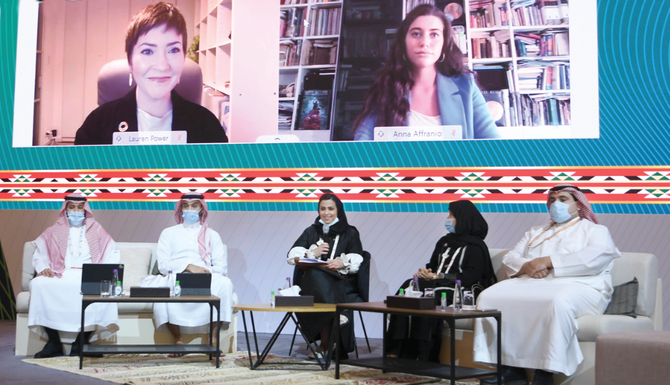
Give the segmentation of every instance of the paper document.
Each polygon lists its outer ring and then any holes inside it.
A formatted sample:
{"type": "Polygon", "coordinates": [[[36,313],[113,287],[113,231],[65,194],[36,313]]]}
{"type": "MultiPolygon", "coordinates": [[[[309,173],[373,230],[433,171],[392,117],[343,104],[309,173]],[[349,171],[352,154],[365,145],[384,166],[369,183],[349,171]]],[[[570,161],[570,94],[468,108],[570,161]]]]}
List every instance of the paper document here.
{"type": "Polygon", "coordinates": [[[299,261],[299,263],[312,264],[328,264],[326,263],[328,262],[317,259],[309,258],[301,258],[299,261]]]}

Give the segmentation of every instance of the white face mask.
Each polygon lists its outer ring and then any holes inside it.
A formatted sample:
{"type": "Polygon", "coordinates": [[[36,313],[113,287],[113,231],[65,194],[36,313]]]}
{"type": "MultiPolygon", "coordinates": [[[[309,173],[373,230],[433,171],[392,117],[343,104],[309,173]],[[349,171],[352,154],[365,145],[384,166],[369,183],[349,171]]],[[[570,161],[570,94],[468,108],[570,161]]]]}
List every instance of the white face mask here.
{"type": "Polygon", "coordinates": [[[199,210],[183,210],[183,212],[182,216],[184,219],[185,223],[190,225],[195,223],[199,221],[200,217],[199,214],[199,210]]]}
{"type": "Polygon", "coordinates": [[[80,226],[83,222],[85,218],[85,213],[83,212],[76,212],[72,211],[70,212],[66,212],[67,217],[69,222],[71,226],[76,227],[80,226]]]}
{"type": "Polygon", "coordinates": [[[562,202],[558,201],[554,201],[550,207],[550,215],[552,220],[556,223],[562,223],[567,221],[572,218],[572,214],[569,213],[569,209],[572,204],[576,204],[576,202],[569,204],[562,202]]]}

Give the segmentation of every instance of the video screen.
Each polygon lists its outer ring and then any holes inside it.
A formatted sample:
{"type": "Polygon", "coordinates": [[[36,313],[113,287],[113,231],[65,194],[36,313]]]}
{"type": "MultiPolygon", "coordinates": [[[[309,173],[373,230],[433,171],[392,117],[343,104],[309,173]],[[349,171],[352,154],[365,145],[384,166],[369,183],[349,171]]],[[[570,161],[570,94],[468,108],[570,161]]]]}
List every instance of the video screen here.
{"type": "MultiPolygon", "coordinates": [[[[422,0],[259,0],[255,2],[172,0],[185,25],[166,28],[166,24],[148,25],[150,11],[159,14],[165,10],[146,10],[157,1],[20,0],[12,147],[96,145],[153,145],[355,141],[412,141],[599,138],[597,1],[422,0]],[[417,12],[426,3],[433,5],[442,15],[417,12]]],[[[168,25],[177,18],[171,10],[168,25]]]]}

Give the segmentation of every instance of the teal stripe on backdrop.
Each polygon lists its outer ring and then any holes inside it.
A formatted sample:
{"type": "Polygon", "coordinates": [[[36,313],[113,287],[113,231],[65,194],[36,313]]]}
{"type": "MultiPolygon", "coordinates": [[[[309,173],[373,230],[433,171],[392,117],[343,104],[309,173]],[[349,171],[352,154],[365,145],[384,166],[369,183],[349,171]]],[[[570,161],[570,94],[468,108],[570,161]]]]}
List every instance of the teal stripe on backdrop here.
{"type": "MultiPolygon", "coordinates": [[[[666,107],[670,96],[670,72],[670,2],[659,0],[598,0],[598,12],[600,99],[600,140],[465,141],[461,142],[249,144],[229,145],[193,145],[189,146],[16,148],[11,147],[18,8],[18,0],[0,0],[0,155],[0,169],[11,170],[162,168],[284,168],[307,167],[461,167],[636,165],[669,165],[670,131],[670,110],[666,107]]],[[[365,211],[406,210],[431,211],[430,206],[364,205],[359,208],[365,211]]],[[[605,205],[615,213],[634,207],[634,212],[667,212],[666,206],[622,205],[605,205]]],[[[493,205],[492,212],[533,211],[529,208],[510,205],[493,205]]],[[[258,210],[259,203],[238,204],[242,210],[258,210]]],[[[134,204],[120,202],[121,206],[135,209],[134,204]]],[[[39,202],[25,205],[36,209],[39,202]]],[[[148,203],[146,207],[157,208],[156,204],[148,203]]]]}
{"type": "MultiPolygon", "coordinates": [[[[208,202],[208,209],[215,211],[316,211],[316,201],[301,203],[264,202],[208,202]]],[[[420,212],[429,213],[433,212],[444,213],[448,211],[448,204],[423,203],[350,203],[344,202],[345,211],[354,212],[420,212]]],[[[670,214],[670,205],[610,204],[593,204],[593,209],[598,214],[670,214]]],[[[123,201],[105,202],[93,201],[89,203],[94,210],[174,210],[174,202],[127,202],[123,201]]],[[[510,204],[476,203],[475,205],[481,212],[490,213],[541,213],[547,211],[545,204],[510,204]]],[[[58,201],[41,202],[37,201],[7,202],[0,201],[0,210],[23,210],[27,209],[42,210],[57,210],[61,208],[62,202],[58,201]]]]}

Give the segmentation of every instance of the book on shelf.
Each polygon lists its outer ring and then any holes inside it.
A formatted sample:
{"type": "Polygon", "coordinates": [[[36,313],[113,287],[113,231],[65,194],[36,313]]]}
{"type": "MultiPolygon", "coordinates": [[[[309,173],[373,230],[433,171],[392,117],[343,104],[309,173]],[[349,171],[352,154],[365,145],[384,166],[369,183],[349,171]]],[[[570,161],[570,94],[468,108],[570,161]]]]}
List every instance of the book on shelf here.
{"type": "Polygon", "coordinates": [[[567,24],[569,20],[568,13],[568,0],[511,0],[512,13],[511,17],[515,26],[529,26],[552,25],[567,24]]]}
{"type": "Polygon", "coordinates": [[[475,0],[469,2],[470,12],[470,24],[471,28],[485,28],[500,27],[509,25],[509,19],[506,2],[497,2],[493,0],[475,0]]]}
{"type": "Polygon", "coordinates": [[[552,126],[571,125],[570,100],[569,95],[547,95],[539,94],[537,95],[520,95],[519,101],[521,106],[520,113],[520,125],[527,126],[552,126]]]}
{"type": "Polygon", "coordinates": [[[472,37],[472,41],[473,59],[496,58],[506,58],[511,57],[510,42],[509,44],[510,34],[509,30],[497,30],[499,31],[481,34],[481,32],[472,37]]]}
{"type": "Polygon", "coordinates": [[[283,67],[296,66],[300,63],[300,54],[302,47],[302,40],[281,40],[279,47],[279,67],[283,67]]]}
{"type": "Polygon", "coordinates": [[[435,5],[435,0],[406,0],[406,13],[407,13],[411,12],[414,8],[420,5],[425,4],[435,5]]]}
{"type": "Polygon", "coordinates": [[[278,117],[278,128],[287,130],[291,128],[292,124],[293,113],[294,107],[293,102],[279,102],[278,117]]]}
{"type": "Polygon", "coordinates": [[[568,0],[560,0],[559,11],[561,18],[561,23],[564,24],[568,24],[569,22],[569,4],[568,0]]]}
{"type": "Polygon", "coordinates": [[[452,26],[453,36],[455,43],[459,48],[464,55],[466,55],[468,51],[467,38],[465,28],[464,26],[456,25],[457,26],[452,26]]]}
{"type": "Polygon", "coordinates": [[[337,35],[339,34],[341,14],[341,7],[320,7],[310,9],[309,28],[309,36],[318,36],[337,35]]]}
{"type": "Polygon", "coordinates": [[[308,2],[308,0],[281,0],[280,5],[292,5],[307,4],[308,2]]]}
{"type": "Polygon", "coordinates": [[[329,124],[331,97],[331,90],[305,90],[301,96],[299,120],[299,125],[297,129],[302,130],[329,130],[329,124]]]}
{"type": "Polygon", "coordinates": [[[566,56],[570,54],[569,49],[569,35],[567,31],[557,31],[547,30],[540,34],[530,33],[515,33],[515,44],[517,56],[521,57],[542,56],[566,56]]]}
{"type": "Polygon", "coordinates": [[[311,40],[308,42],[309,46],[309,50],[307,58],[303,63],[303,65],[322,65],[335,64],[337,59],[337,54],[338,42],[334,39],[329,39],[325,40],[311,40]]]}
{"type": "Polygon", "coordinates": [[[497,126],[510,126],[510,114],[509,91],[508,89],[504,89],[500,90],[490,90],[492,91],[483,90],[482,94],[485,100],[488,108],[497,126]]]}
{"type": "Polygon", "coordinates": [[[299,8],[291,8],[280,11],[280,38],[290,38],[303,36],[306,22],[307,13],[304,7],[299,8]]]}
{"type": "Polygon", "coordinates": [[[538,0],[537,4],[538,4],[544,25],[556,25],[561,24],[561,15],[559,7],[560,0],[538,0]]]}

